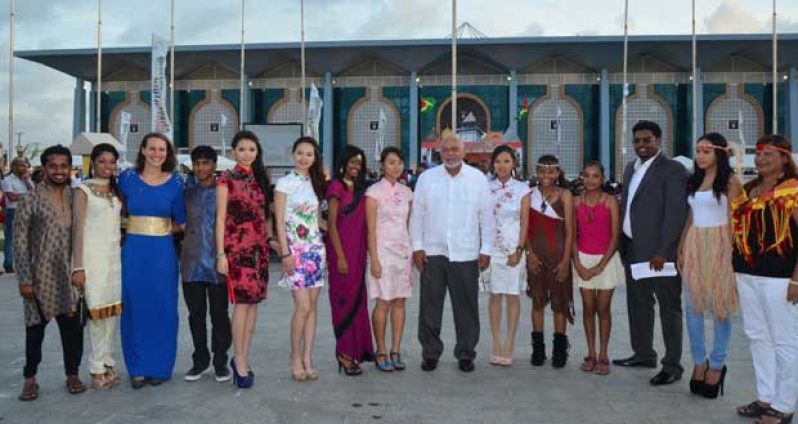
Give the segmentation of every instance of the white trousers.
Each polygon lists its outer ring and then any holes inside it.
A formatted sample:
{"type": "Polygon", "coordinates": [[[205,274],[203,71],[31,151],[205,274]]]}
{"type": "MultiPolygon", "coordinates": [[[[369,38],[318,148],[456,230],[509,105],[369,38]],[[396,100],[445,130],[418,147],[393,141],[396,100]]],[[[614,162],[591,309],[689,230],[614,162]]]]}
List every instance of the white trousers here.
{"type": "Polygon", "coordinates": [[[105,366],[113,367],[115,363],[113,356],[114,348],[116,341],[117,330],[119,326],[119,316],[114,316],[99,320],[91,320],[89,323],[89,329],[92,347],[89,362],[90,373],[95,374],[104,374],[106,371],[105,366]]]}
{"type": "Polygon", "coordinates": [[[786,413],[793,413],[798,396],[798,305],[794,305],[786,300],[789,278],[773,278],[737,273],[736,277],[744,324],[744,330],[750,344],[756,383],[757,399],[763,402],[769,402],[775,410],[786,413]]]}

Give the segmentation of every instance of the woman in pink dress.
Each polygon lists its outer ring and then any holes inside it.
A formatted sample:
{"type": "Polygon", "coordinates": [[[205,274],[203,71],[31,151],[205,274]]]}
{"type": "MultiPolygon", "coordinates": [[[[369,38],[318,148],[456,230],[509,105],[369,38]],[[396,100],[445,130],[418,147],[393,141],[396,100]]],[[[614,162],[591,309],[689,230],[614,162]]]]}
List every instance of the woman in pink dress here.
{"type": "Polygon", "coordinates": [[[329,267],[329,290],[332,318],[336,343],[336,355],[339,365],[339,371],[343,368],[349,376],[362,374],[360,362],[372,360],[373,351],[367,301],[367,291],[365,282],[366,254],[366,222],[365,211],[366,169],[364,152],[355,146],[347,145],[336,171],[336,177],[328,186],[326,197],[328,202],[328,233],[325,241],[329,267]]]}
{"type": "Polygon", "coordinates": [[[412,199],[412,191],[398,181],[404,166],[402,153],[397,147],[387,147],[382,151],[380,160],[383,170],[383,177],[366,191],[366,211],[368,230],[369,270],[366,275],[371,299],[378,299],[372,315],[372,325],[377,345],[376,364],[381,371],[405,370],[405,365],[401,358],[401,344],[405,320],[405,299],[411,296],[412,288],[412,254],[409,237],[408,221],[412,199]],[[392,337],[389,357],[387,353],[385,339],[387,319],[390,314],[392,337]]]}

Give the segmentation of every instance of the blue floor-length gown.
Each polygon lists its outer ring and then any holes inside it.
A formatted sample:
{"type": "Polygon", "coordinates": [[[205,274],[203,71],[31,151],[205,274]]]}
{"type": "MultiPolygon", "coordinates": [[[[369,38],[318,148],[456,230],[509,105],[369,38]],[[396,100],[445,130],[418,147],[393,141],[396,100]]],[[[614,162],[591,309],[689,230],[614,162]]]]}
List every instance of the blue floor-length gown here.
{"type": "MultiPolygon", "coordinates": [[[[156,236],[127,234],[122,249],[122,296],[121,337],[123,353],[128,372],[131,377],[170,378],[174,368],[177,346],[178,314],[178,262],[172,235],[156,236]]],[[[183,198],[183,183],[179,175],[173,174],[167,182],[157,186],[152,186],[145,183],[133,169],[122,172],[119,178],[119,185],[125,199],[128,216],[147,216],[168,218],[180,224],[185,223],[185,210],[183,198]]]]}

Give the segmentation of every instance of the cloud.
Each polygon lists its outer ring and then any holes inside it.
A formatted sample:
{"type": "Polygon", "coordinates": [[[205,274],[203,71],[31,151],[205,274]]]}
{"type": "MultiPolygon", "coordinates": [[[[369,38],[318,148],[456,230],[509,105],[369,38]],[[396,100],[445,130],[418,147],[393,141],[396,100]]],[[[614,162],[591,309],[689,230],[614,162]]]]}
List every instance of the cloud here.
{"type": "Polygon", "coordinates": [[[711,33],[751,33],[766,32],[767,29],[764,23],[760,21],[743,7],[731,0],[724,0],[704,21],[705,26],[707,31],[711,33]]]}

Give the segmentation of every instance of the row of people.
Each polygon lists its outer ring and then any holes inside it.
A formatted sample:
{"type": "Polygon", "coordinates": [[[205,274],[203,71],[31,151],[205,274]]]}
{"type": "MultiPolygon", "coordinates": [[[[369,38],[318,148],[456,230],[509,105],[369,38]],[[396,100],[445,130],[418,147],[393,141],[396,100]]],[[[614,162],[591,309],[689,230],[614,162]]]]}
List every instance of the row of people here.
{"type": "MultiPolygon", "coordinates": [[[[710,393],[725,379],[725,320],[737,305],[731,263],[738,274],[786,278],[787,303],[798,300],[790,276],[772,275],[775,263],[792,272],[794,248],[790,234],[795,224],[777,213],[791,215],[794,166],[787,141],[777,135],[759,140],[757,158],[759,177],[743,190],[728,166],[728,148],[721,136],[710,134],[698,141],[695,175],[689,181],[682,167],[659,153],[661,132],[655,123],[640,122],[633,131],[638,159],[627,167],[621,207],[613,197],[601,193],[603,169],[593,162],[584,171],[586,194],[576,199],[560,184],[562,176],[556,157],[543,156],[537,165],[538,186],[532,190],[513,178],[516,156],[506,147],[494,151],[492,182],[463,163],[462,143],[452,137],[442,143],[443,165],[421,174],[414,194],[397,182],[403,166],[400,150],[388,148],[381,157],[386,178],[366,189],[364,153],[350,146],[330,184],[325,184],[317,144],[310,138],[298,139],[293,148],[295,170],[279,181],[273,193],[276,234],[272,234],[268,179],[262,167],[262,152],[255,134],[240,132],[233,140],[237,168],[212,181],[215,154],[199,148],[191,154],[203,194],[183,198],[181,180],[173,174],[174,152],[167,138],[149,134],[142,143],[136,170],[123,172],[114,184],[115,151],[92,153],[97,178],[85,182],[75,196],[75,223],[61,233],[75,233],[72,266],[53,265],[59,272],[46,271],[44,277],[57,280],[61,271],[71,270],[76,287],[84,286],[92,322],[122,314],[123,352],[134,387],[159,383],[171,376],[176,345],[176,298],[177,264],[170,233],[184,229],[186,206],[199,212],[196,224],[185,226],[189,246],[202,246],[197,264],[204,264],[205,276],[194,277],[184,251],[184,290],[197,351],[187,380],[203,375],[209,366],[204,323],[206,289],[212,308],[214,351],[217,379],[227,380],[226,352],[232,338],[235,355],[231,363],[238,387],[250,387],[255,377],[247,360],[259,302],[266,297],[269,249],[277,251],[284,273],[281,284],[291,287],[296,307],[291,323],[291,368],[295,380],[315,379],[312,356],[317,301],[322,286],[329,280],[338,362],[347,373],[356,376],[374,351],[369,326],[373,326],[377,343],[375,359],[380,370],[404,369],[400,351],[405,298],[411,295],[410,256],[421,273],[421,302],[418,336],[422,346],[422,370],[434,370],[443,350],[440,331],[444,295],[450,290],[458,339],[454,352],[463,371],[472,371],[479,331],[477,292],[480,270],[490,270],[491,299],[489,307],[494,338],[491,363],[507,366],[511,360],[521,289],[533,298],[532,364],[544,363],[543,310],[548,303],[554,312],[553,366],[563,367],[568,356],[567,321],[573,321],[572,269],[583,297],[585,329],[589,348],[582,370],[609,373],[608,343],[612,289],[626,273],[633,357],[615,361],[617,365],[654,367],[657,354],[652,349],[653,296],[659,300],[667,351],[662,370],[651,384],[669,384],[681,378],[681,281],[675,276],[636,277],[632,266],[643,262],[656,272],[676,261],[688,287],[688,326],[696,364],[691,384],[696,392],[710,393]],[[121,272],[121,303],[112,296],[96,305],[86,263],[88,244],[110,259],[114,254],[112,232],[82,231],[80,222],[88,215],[93,221],[104,212],[98,205],[87,215],[91,197],[104,200],[109,229],[115,228],[123,204],[129,217],[120,270],[97,269],[112,285],[114,273],[121,272]],[[763,192],[767,208],[775,195],[784,197],[771,220],[757,221],[753,211],[761,209],[756,189],[770,178],[786,188],[763,192]],[[716,314],[716,350],[705,364],[701,323],[705,310],[716,314]],[[226,304],[222,308],[218,289],[222,286],[234,304],[232,337],[224,335],[226,304]],[[499,333],[502,297],[507,299],[509,323],[505,341],[499,333]],[[735,251],[730,248],[726,203],[733,206],[735,251]],[[387,315],[392,319],[392,347],[388,351],[384,340],[387,315]],[[369,322],[366,296],[380,298],[369,322]],[[598,356],[595,347],[595,314],[601,323],[598,356]],[[321,217],[320,204],[325,197],[330,207],[327,222],[321,217]],[[626,270],[622,269],[615,250],[621,245],[626,270]],[[207,235],[208,223],[215,220],[215,234],[207,235]],[[215,271],[227,276],[220,286],[215,271]],[[718,205],[709,202],[710,187],[718,205]],[[772,262],[761,268],[760,257],[772,262]],[[320,229],[329,230],[325,243],[320,229]]],[[[32,277],[29,263],[59,262],[52,243],[36,244],[22,236],[14,246],[28,263],[20,274],[28,327],[41,330],[29,336],[24,397],[35,397],[36,340],[53,316],[68,331],[72,305],[59,283],[49,296],[40,276],[32,277]]],[[[45,204],[28,213],[53,214],[73,207],[54,207],[50,191],[58,192],[64,153],[55,148],[42,157],[47,176],[45,189],[25,204],[45,204]]],[[[113,324],[93,337],[92,375],[96,387],[110,386],[117,380],[109,350],[113,324]]],[[[24,223],[15,233],[29,234],[52,227],[57,215],[24,223]]],[[[65,361],[70,391],[81,390],[74,360],[75,346],[64,346],[73,360],[65,361]]],[[[765,413],[775,400],[771,392],[739,413],[765,413]]],[[[773,413],[789,414],[792,407],[780,402],[773,413]]]]}

